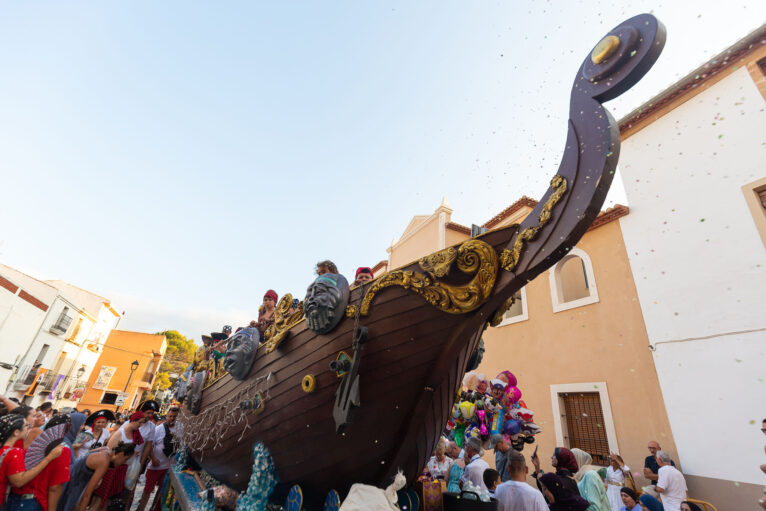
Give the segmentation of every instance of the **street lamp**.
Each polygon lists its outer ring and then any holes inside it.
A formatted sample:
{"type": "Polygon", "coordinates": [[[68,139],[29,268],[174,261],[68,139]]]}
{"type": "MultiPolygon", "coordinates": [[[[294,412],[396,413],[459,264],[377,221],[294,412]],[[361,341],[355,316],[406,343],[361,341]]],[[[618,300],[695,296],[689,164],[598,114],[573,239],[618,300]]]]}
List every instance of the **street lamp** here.
{"type": "Polygon", "coordinates": [[[132,375],[138,367],[140,363],[136,360],[131,363],[131,371],[123,392],[127,392],[127,389],[130,381],[132,377],[132,375]]]}

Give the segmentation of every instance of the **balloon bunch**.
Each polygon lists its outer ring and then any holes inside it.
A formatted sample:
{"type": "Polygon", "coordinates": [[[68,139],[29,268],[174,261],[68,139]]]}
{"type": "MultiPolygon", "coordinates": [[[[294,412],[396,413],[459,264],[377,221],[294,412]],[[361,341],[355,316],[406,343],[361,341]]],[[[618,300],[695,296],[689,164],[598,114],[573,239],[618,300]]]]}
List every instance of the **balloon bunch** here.
{"type": "Polygon", "coordinates": [[[526,443],[534,443],[534,435],[542,431],[533,421],[534,414],[521,399],[522,394],[517,385],[517,378],[508,370],[499,373],[496,378],[488,380],[485,375],[471,371],[464,376],[463,389],[453,407],[453,412],[446,429],[453,432],[455,441],[461,448],[465,440],[473,437],[479,439],[483,444],[494,446],[499,439],[503,439],[510,443],[516,450],[521,451],[526,443]]]}

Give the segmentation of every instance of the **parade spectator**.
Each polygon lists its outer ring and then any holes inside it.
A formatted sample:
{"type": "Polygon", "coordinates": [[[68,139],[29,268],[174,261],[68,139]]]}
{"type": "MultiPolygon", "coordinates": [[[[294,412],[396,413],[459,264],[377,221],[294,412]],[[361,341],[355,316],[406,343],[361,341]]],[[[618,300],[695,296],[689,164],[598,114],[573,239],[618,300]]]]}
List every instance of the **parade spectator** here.
{"type": "MultiPolygon", "coordinates": [[[[29,432],[36,422],[36,420],[38,413],[35,409],[26,405],[15,405],[15,407],[10,409],[10,414],[14,414],[23,417],[27,426],[29,432]]],[[[29,435],[27,432],[26,438],[20,438],[14,447],[26,449],[31,441],[32,440],[27,440],[29,435]]],[[[40,434],[36,433],[35,438],[40,434]]]]}
{"type": "Polygon", "coordinates": [[[19,509],[22,498],[15,496],[10,499],[8,505],[4,507],[7,494],[10,486],[18,488],[22,487],[32,482],[47,468],[50,463],[61,455],[63,451],[63,446],[57,446],[37,465],[29,470],[25,469],[24,459],[25,451],[14,446],[24,435],[27,430],[28,426],[23,417],[17,414],[8,414],[0,418],[0,508],[11,510],[19,509]]]}
{"type": "Polygon", "coordinates": [[[460,459],[461,448],[457,444],[457,443],[453,441],[449,441],[447,445],[446,453],[454,462],[460,459]]]}
{"type": "Polygon", "coordinates": [[[592,465],[592,456],[579,448],[575,448],[570,450],[575,458],[579,467],[575,477],[580,495],[591,504],[589,511],[611,511],[611,507],[604,487],[604,483],[597,472],[601,467],[592,465]]]}
{"type": "Polygon", "coordinates": [[[317,262],[316,267],[316,271],[315,269],[317,275],[321,275],[329,273],[334,274],[338,273],[337,267],[332,261],[328,260],[317,262]]]}
{"type": "Polygon", "coordinates": [[[643,511],[664,511],[663,504],[659,500],[652,496],[647,494],[643,494],[639,499],[639,505],[643,511]]]}
{"type": "Polygon", "coordinates": [[[45,424],[45,415],[41,412],[39,410],[35,410],[31,427],[28,433],[24,442],[24,449],[28,448],[31,444],[43,431],[43,427],[45,424]]]}
{"type": "Polygon", "coordinates": [[[121,442],[112,450],[106,447],[93,448],[84,458],[79,458],[72,468],[69,483],[65,486],[58,506],[57,511],[85,511],[90,502],[93,495],[103,477],[109,468],[122,466],[134,453],[134,445],[121,442]]]}
{"type": "Polygon", "coordinates": [[[46,423],[51,419],[54,414],[54,411],[51,403],[46,401],[39,406],[38,409],[40,411],[44,414],[46,423]]]}
{"type": "Polygon", "coordinates": [[[472,437],[466,441],[464,445],[466,465],[464,472],[461,478],[461,483],[465,484],[468,481],[484,490],[487,490],[483,478],[483,472],[490,467],[481,457],[481,443],[479,439],[472,437]]]}
{"type": "Polygon", "coordinates": [[[630,467],[626,465],[621,457],[615,453],[610,453],[610,464],[606,471],[605,481],[607,485],[606,491],[612,511],[620,511],[623,504],[620,492],[621,488],[632,481],[632,477],[630,471],[630,467]]]}
{"type": "Polygon", "coordinates": [[[132,414],[124,424],[111,435],[108,441],[108,447],[113,450],[121,443],[134,444],[134,453],[125,464],[115,467],[110,467],[103,476],[101,483],[93,492],[93,509],[98,509],[111,498],[121,495],[125,489],[125,477],[130,464],[140,463],[140,455],[135,448],[143,445],[144,441],[140,431],[141,426],[146,422],[143,412],[137,411],[132,414]]]}
{"type": "MultiPolygon", "coordinates": [[[[650,441],[647,448],[651,454],[645,458],[644,469],[643,473],[646,478],[650,480],[651,485],[657,485],[659,465],[656,459],[656,454],[661,448],[658,442],[654,441],[650,441]]],[[[675,465],[671,460],[671,465],[675,465]]],[[[655,488],[651,488],[653,492],[655,488]]]]}
{"type": "Polygon", "coordinates": [[[508,440],[502,435],[495,435],[492,439],[491,447],[494,447],[496,469],[500,475],[501,483],[510,480],[510,475],[507,466],[507,456],[511,446],[508,440]]]}
{"type": "MultiPolygon", "coordinates": [[[[762,422],[761,430],[766,436],[766,420],[765,418],[762,422]]],[[[762,464],[759,468],[763,471],[762,472],[766,473],[766,464],[762,464]]],[[[764,451],[766,454],[766,446],[764,446],[764,451]]]]}
{"type": "Polygon", "coordinates": [[[671,465],[672,460],[669,454],[665,451],[659,450],[656,457],[659,465],[658,476],[658,480],[655,486],[656,491],[661,494],[661,500],[665,511],[680,511],[681,504],[687,497],[687,486],[683,474],[671,465]]]}
{"type": "MultiPolygon", "coordinates": [[[[142,511],[145,509],[151,495],[155,488],[161,489],[170,465],[170,457],[175,450],[174,439],[178,431],[177,417],[179,409],[174,407],[168,411],[165,422],[156,426],[154,437],[153,451],[151,457],[151,462],[147,468],[146,473],[146,480],[143,493],[137,510],[142,511]]],[[[155,495],[154,503],[148,508],[154,511],[160,511],[161,507],[161,499],[155,495]]]]}
{"type": "Polygon", "coordinates": [[[498,511],[546,511],[549,509],[541,492],[530,486],[526,481],[528,470],[524,456],[519,452],[515,450],[510,450],[508,456],[508,468],[511,478],[510,480],[499,485],[495,491],[495,497],[498,502],[498,511]]]}
{"type": "Polygon", "coordinates": [[[500,475],[498,471],[491,468],[489,468],[484,471],[483,475],[483,479],[486,486],[491,497],[494,497],[495,490],[500,483],[501,485],[500,475]]]}
{"type": "Polygon", "coordinates": [[[63,443],[69,447],[71,451],[71,464],[76,460],[76,452],[82,444],[76,444],[77,438],[84,425],[86,418],[84,414],[77,412],[69,414],[70,422],[70,426],[64,437],[63,443]]]}
{"type": "Polygon", "coordinates": [[[356,269],[355,277],[355,281],[351,284],[352,287],[361,285],[372,280],[374,276],[371,268],[367,267],[360,267],[356,269]]]}
{"type": "Polygon", "coordinates": [[[636,494],[632,489],[626,487],[620,488],[620,495],[623,505],[620,509],[620,511],[641,511],[641,507],[638,501],[638,498],[636,494]]]}
{"type": "Polygon", "coordinates": [[[572,490],[563,478],[553,473],[546,473],[540,477],[539,482],[542,488],[542,492],[549,504],[550,511],[583,511],[587,510],[589,506],[589,502],[582,498],[577,491],[572,490]]]}
{"type": "MultiPolygon", "coordinates": [[[[576,481],[574,475],[579,469],[578,464],[573,454],[569,449],[562,447],[556,447],[551,458],[551,464],[555,471],[555,474],[560,477],[563,483],[574,493],[579,493],[576,481]]],[[[537,481],[538,490],[542,491],[539,479],[545,471],[541,471],[539,458],[535,452],[531,458],[535,471],[533,475],[537,481]]]]}
{"type": "Polygon", "coordinates": [[[695,503],[687,501],[685,501],[681,503],[681,511],[702,511],[702,509],[695,503]]]}
{"type": "MultiPolygon", "coordinates": [[[[42,511],[55,510],[63,489],[63,485],[69,481],[72,452],[70,448],[64,444],[60,444],[62,448],[61,454],[49,463],[38,476],[22,486],[12,488],[9,497],[8,511],[23,510],[37,510],[42,509],[42,511]],[[37,501],[35,503],[29,501],[37,501]]],[[[60,414],[50,418],[45,426],[46,430],[61,424],[70,424],[69,416],[60,414]]]]}
{"type": "Polygon", "coordinates": [[[427,467],[428,471],[433,478],[436,479],[446,480],[453,462],[452,459],[446,456],[446,443],[444,439],[440,439],[434,451],[434,455],[428,460],[427,467]]]}
{"type": "Polygon", "coordinates": [[[109,410],[103,409],[91,414],[86,419],[85,424],[87,428],[88,436],[82,442],[76,455],[78,459],[88,456],[88,450],[100,448],[107,445],[107,442],[111,435],[110,431],[106,427],[108,420],[115,418],[114,414],[109,410]]]}

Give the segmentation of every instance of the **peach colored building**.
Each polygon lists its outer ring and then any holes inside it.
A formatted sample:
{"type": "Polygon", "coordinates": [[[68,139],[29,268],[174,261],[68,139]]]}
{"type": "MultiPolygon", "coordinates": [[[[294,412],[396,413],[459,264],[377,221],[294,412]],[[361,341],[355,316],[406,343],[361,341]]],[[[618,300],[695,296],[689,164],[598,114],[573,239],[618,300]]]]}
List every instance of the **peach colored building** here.
{"type": "Polygon", "coordinates": [[[164,335],[151,334],[120,330],[112,330],[108,337],[103,350],[88,381],[87,389],[78,407],[80,409],[89,408],[92,412],[99,409],[122,410],[132,409],[137,406],[144,391],[150,390],[167,348],[167,341],[164,335]],[[119,404],[122,399],[123,405],[119,404]]]}
{"type": "MultiPolygon", "coordinates": [[[[517,300],[498,327],[487,329],[483,335],[486,351],[478,371],[492,377],[504,369],[511,370],[518,378],[525,402],[535,413],[535,420],[544,431],[537,437],[543,468],[550,469],[550,457],[555,446],[579,447],[589,452],[602,464],[611,451],[620,453],[634,471],[642,472],[648,441],[656,439],[675,457],[676,449],[652,356],[640,306],[618,219],[629,214],[628,207],[618,205],[600,214],[591,228],[563,260],[523,288],[517,295],[517,300]]],[[[388,267],[395,268],[435,251],[470,238],[470,228],[451,222],[452,211],[444,200],[433,214],[414,217],[399,240],[390,245],[388,267]]],[[[537,201],[523,197],[481,226],[485,228],[496,228],[519,222],[532,211],[537,201]]],[[[647,483],[641,476],[636,482],[647,483]]]]}

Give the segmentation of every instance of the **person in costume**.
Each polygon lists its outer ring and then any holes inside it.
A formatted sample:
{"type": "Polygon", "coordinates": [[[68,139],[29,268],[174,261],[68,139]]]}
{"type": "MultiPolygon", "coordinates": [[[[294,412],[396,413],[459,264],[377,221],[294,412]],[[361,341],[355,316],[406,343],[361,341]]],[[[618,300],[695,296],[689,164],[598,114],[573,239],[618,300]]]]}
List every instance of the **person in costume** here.
{"type": "Polygon", "coordinates": [[[78,459],[73,466],[70,475],[70,480],[65,487],[56,511],[85,511],[90,502],[94,492],[98,487],[103,477],[110,468],[122,466],[125,462],[133,456],[135,445],[121,442],[113,450],[106,447],[100,447],[93,449],[83,458],[78,459]]]}
{"type": "Polygon", "coordinates": [[[22,499],[18,497],[13,497],[8,504],[4,507],[9,487],[22,487],[30,483],[42,473],[52,461],[59,457],[63,451],[63,445],[56,446],[38,465],[26,471],[24,462],[25,450],[14,446],[19,440],[23,440],[28,429],[28,425],[22,416],[17,414],[8,414],[0,418],[0,509],[17,510],[22,499]]]}
{"type": "MultiPolygon", "coordinates": [[[[155,488],[161,489],[170,466],[170,460],[175,448],[173,441],[179,434],[179,425],[176,420],[180,409],[174,407],[168,411],[165,422],[155,427],[153,450],[150,463],[146,470],[146,482],[137,511],[144,511],[151,495],[155,488]]],[[[149,509],[155,511],[161,511],[161,499],[158,494],[149,509]]]]}
{"type": "Polygon", "coordinates": [[[81,434],[78,439],[79,447],[75,458],[80,459],[88,456],[88,451],[92,449],[96,449],[103,446],[106,446],[111,434],[106,426],[109,421],[115,420],[115,414],[107,409],[103,409],[89,415],[85,422],[87,435],[81,434]]]}
{"type": "Polygon", "coordinates": [[[258,330],[262,338],[268,328],[274,324],[275,320],[275,309],[278,298],[277,293],[273,290],[268,290],[264,295],[262,304],[259,308],[258,322],[251,322],[251,326],[255,326],[258,330]]]}
{"type": "Polygon", "coordinates": [[[140,460],[140,454],[136,451],[136,447],[145,444],[140,431],[141,426],[145,424],[146,420],[143,412],[137,411],[130,415],[127,421],[109,437],[107,446],[113,450],[121,443],[128,444],[135,444],[134,453],[127,462],[119,466],[107,469],[100,484],[93,492],[93,502],[92,509],[98,509],[103,508],[109,499],[121,495],[125,489],[125,477],[127,473],[129,463],[133,463],[136,456],[140,460]]]}
{"type": "Polygon", "coordinates": [[[582,498],[577,491],[573,491],[563,478],[553,473],[545,473],[538,480],[542,489],[542,493],[548,502],[551,511],[586,511],[590,506],[589,502],[582,498]]]}
{"type": "MultiPolygon", "coordinates": [[[[8,511],[25,510],[39,510],[46,511],[56,509],[64,484],[69,481],[70,470],[72,453],[70,447],[61,442],[61,454],[50,462],[37,477],[20,487],[12,487],[8,500],[8,511]]],[[[44,425],[46,430],[62,424],[71,425],[70,416],[63,414],[56,414],[44,425]]]]}
{"type": "Polygon", "coordinates": [[[337,266],[330,260],[325,260],[317,263],[315,271],[318,276],[329,273],[333,274],[337,274],[338,272],[337,266]]]}
{"type": "Polygon", "coordinates": [[[611,511],[611,506],[607,497],[603,481],[596,471],[603,467],[600,467],[592,465],[592,458],[590,454],[578,448],[571,449],[579,468],[575,476],[580,495],[588,501],[591,505],[589,511],[611,511]]]}
{"type": "MultiPolygon", "coordinates": [[[[574,475],[578,472],[579,467],[574,455],[569,449],[562,447],[558,447],[554,449],[554,453],[551,459],[551,463],[555,471],[555,474],[560,477],[569,490],[575,493],[579,493],[577,482],[574,475]]],[[[539,457],[535,454],[531,458],[535,471],[533,475],[537,481],[538,488],[542,491],[541,484],[539,479],[545,472],[541,470],[539,457]]]]}
{"type": "Polygon", "coordinates": [[[623,505],[620,509],[620,511],[641,511],[641,507],[638,501],[638,497],[634,491],[630,488],[626,487],[622,487],[620,490],[620,495],[623,505]]]}
{"type": "Polygon", "coordinates": [[[374,276],[371,268],[367,267],[360,267],[356,269],[355,277],[355,281],[350,285],[353,287],[361,285],[372,280],[374,276]]]}

